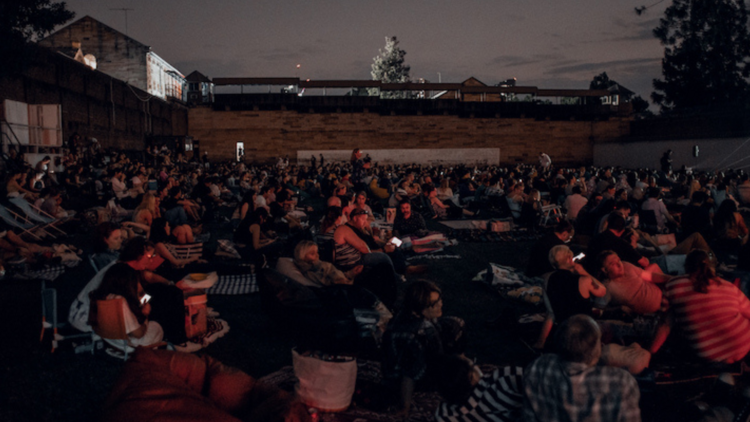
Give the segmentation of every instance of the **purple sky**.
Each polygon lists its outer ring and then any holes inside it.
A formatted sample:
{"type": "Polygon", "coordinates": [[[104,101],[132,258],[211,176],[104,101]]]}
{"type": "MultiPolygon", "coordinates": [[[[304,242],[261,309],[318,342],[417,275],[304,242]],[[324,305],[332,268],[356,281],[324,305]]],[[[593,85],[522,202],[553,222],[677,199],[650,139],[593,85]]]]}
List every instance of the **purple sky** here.
{"type": "Polygon", "coordinates": [[[314,79],[369,79],[372,59],[384,45],[386,36],[397,36],[411,66],[411,79],[424,78],[437,83],[439,71],[443,82],[460,82],[472,76],[490,85],[511,77],[518,77],[518,84],[550,88],[587,88],[592,77],[606,70],[610,77],[647,99],[652,91],[651,80],[661,76],[660,60],[664,50],[651,33],[670,1],[662,2],[637,17],[634,7],[652,4],[658,0],[324,0],[218,0],[213,2],[192,0],[67,0],[68,8],[76,13],[76,19],[88,15],[125,33],[125,13],[109,9],[128,7],[128,35],[145,44],[185,74],[197,70],[211,77],[276,77],[287,76],[314,79]]]}

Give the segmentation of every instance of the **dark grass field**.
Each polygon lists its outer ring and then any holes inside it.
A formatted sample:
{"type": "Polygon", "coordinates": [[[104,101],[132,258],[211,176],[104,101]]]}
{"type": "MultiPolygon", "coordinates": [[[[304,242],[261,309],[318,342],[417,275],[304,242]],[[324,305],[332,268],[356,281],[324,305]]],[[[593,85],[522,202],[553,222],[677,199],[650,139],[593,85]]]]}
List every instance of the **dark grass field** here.
{"type": "MultiPolygon", "coordinates": [[[[14,326],[0,342],[0,421],[84,421],[97,420],[99,411],[124,364],[100,350],[93,354],[73,354],[70,342],[63,342],[55,353],[50,353],[49,334],[39,343],[39,283],[0,281],[5,284],[1,298],[6,322],[14,326]]],[[[429,264],[430,271],[417,277],[435,281],[443,290],[445,314],[465,318],[468,332],[467,355],[482,363],[526,365],[535,355],[519,340],[519,336],[501,326],[489,328],[486,323],[508,308],[517,314],[527,311],[534,311],[534,307],[520,307],[501,298],[498,293],[471,279],[490,262],[524,268],[532,241],[515,243],[477,243],[463,242],[450,248],[447,253],[460,255],[461,259],[425,260],[417,262],[429,264]]],[[[292,341],[262,312],[259,295],[241,296],[209,296],[209,303],[231,326],[229,333],[199,353],[205,353],[256,377],[267,375],[291,363],[292,341]]],[[[644,420],[672,421],[685,420],[676,410],[688,399],[695,397],[708,382],[666,388],[644,387],[644,420]]],[[[91,276],[83,269],[74,269],[60,281],[60,316],[64,318],[71,300],[91,276]]],[[[211,228],[213,238],[229,231],[223,225],[211,228]]],[[[85,233],[80,233],[78,238],[83,240],[85,233]]]]}

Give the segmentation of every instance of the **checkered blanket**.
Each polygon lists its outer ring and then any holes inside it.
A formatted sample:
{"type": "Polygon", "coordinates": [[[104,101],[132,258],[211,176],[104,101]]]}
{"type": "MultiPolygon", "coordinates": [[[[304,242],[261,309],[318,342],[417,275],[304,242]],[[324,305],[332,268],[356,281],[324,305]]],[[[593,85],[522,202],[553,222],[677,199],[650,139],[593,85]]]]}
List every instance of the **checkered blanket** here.
{"type": "Polygon", "coordinates": [[[241,295],[253,293],[259,291],[256,274],[250,273],[251,274],[220,275],[216,284],[207,290],[207,294],[226,295],[241,295]]]}
{"type": "Polygon", "coordinates": [[[45,265],[39,268],[28,269],[23,273],[14,275],[16,278],[23,279],[33,280],[34,279],[42,279],[50,282],[55,280],[66,271],[67,267],[61,264],[55,265],[45,265]]]}

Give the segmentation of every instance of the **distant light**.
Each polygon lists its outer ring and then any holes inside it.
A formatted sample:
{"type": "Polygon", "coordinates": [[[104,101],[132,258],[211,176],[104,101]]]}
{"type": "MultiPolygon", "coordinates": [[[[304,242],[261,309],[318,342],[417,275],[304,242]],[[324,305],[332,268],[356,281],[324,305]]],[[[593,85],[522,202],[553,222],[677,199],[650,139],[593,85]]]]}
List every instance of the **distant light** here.
{"type": "Polygon", "coordinates": [[[297,64],[296,67],[297,69],[301,68],[301,64],[297,64]]]}

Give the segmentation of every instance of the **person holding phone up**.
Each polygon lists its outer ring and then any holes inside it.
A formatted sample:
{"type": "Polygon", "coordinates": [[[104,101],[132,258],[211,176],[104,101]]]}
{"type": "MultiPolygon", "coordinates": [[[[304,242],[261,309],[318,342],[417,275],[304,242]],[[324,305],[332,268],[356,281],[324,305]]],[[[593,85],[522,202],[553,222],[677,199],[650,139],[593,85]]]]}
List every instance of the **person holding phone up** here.
{"type": "Polygon", "coordinates": [[[159,323],[148,319],[151,309],[149,302],[150,296],[145,293],[141,285],[141,273],[125,263],[117,263],[108,269],[104,276],[102,283],[98,288],[90,293],[91,305],[89,316],[89,323],[92,327],[96,327],[98,323],[98,314],[96,304],[98,300],[110,300],[120,298],[124,299],[123,304],[123,313],[126,331],[128,335],[130,346],[147,346],[162,342],[164,335],[163,329],[159,323]]]}

